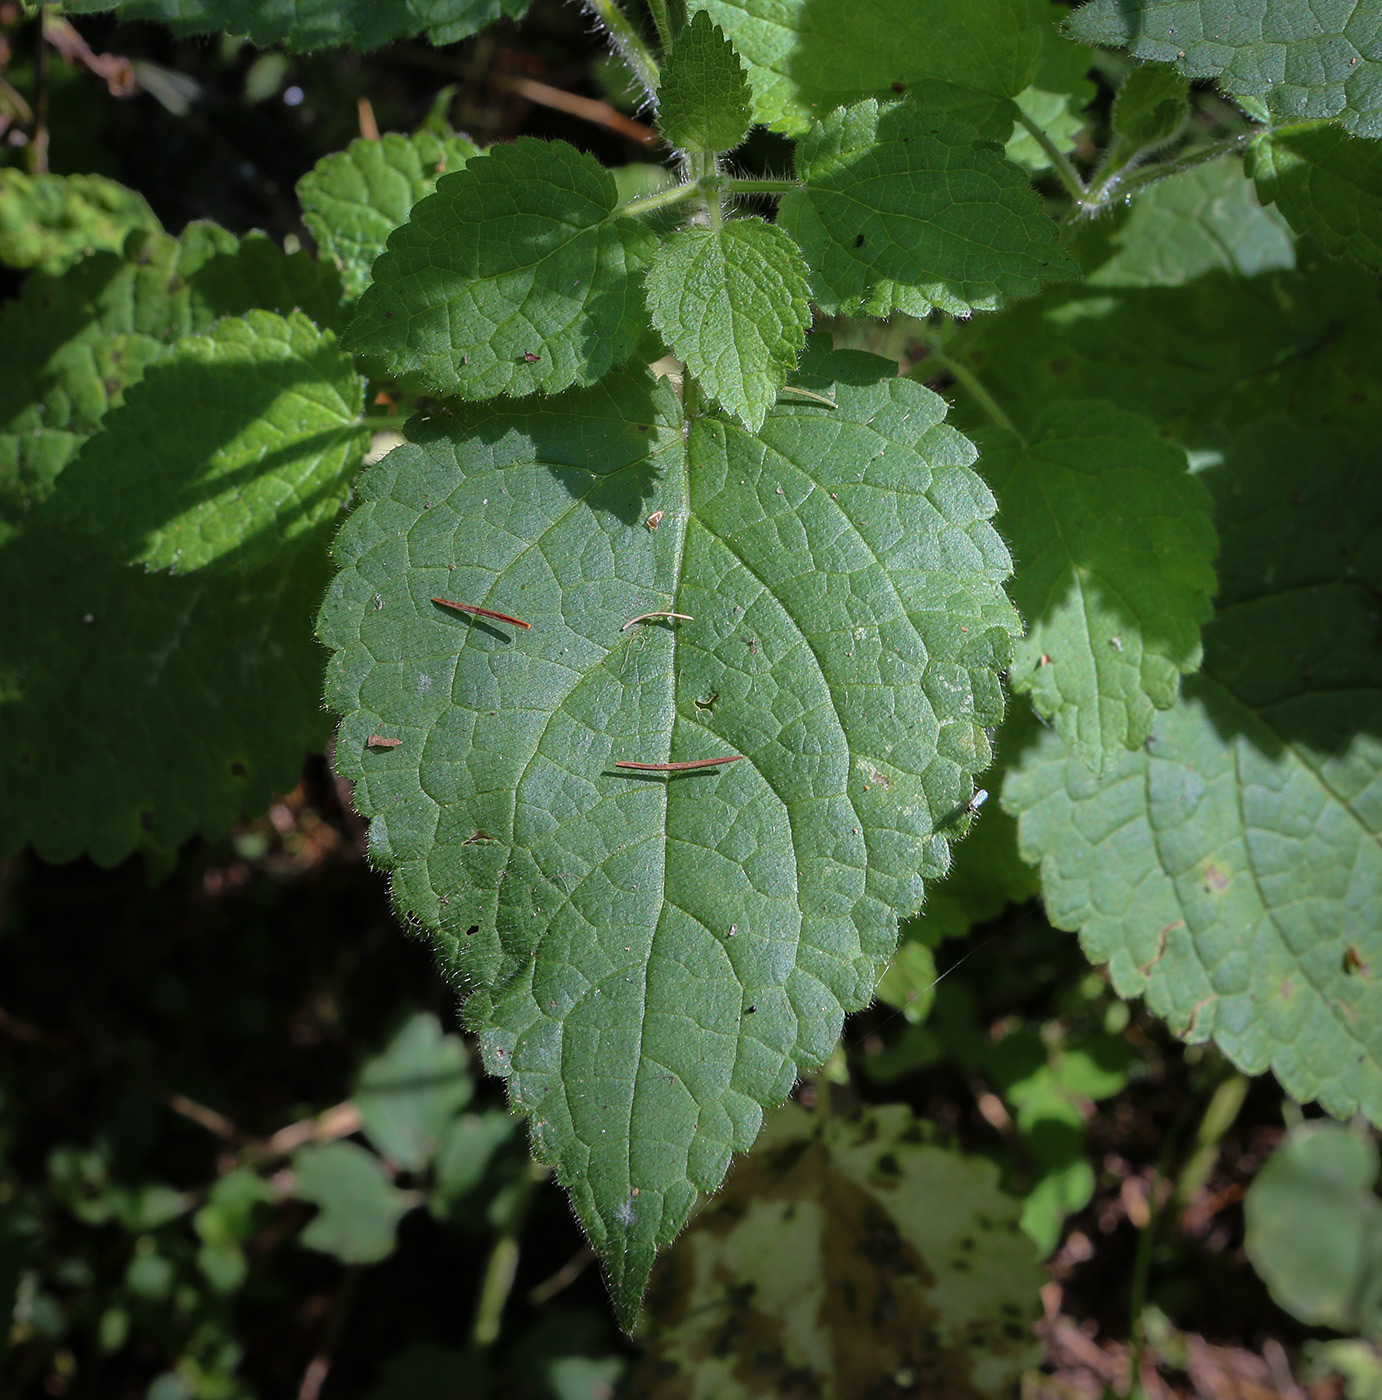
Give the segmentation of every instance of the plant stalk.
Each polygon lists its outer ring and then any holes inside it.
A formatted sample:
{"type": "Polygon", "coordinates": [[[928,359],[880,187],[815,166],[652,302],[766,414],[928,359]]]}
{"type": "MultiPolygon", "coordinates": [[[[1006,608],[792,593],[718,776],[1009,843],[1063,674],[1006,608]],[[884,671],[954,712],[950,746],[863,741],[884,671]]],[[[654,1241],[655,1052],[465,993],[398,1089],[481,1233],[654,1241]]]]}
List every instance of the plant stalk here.
{"type": "Polygon", "coordinates": [[[504,1224],[491,1251],[477,1304],[472,1330],[472,1343],[477,1350],[484,1350],[493,1345],[500,1333],[503,1311],[512,1289],[520,1253],[520,1235],[537,1189],[549,1176],[548,1168],[530,1160],[526,1166],[504,1224]]]}
{"type": "Polygon", "coordinates": [[[1053,169],[1068,193],[1078,206],[1084,207],[1087,199],[1087,191],[1078,173],[1066,155],[1059,149],[1041,126],[1019,108],[1019,120],[1028,133],[1036,140],[1052,164],[1053,169]]]}
{"type": "Polygon", "coordinates": [[[996,426],[1012,435],[1025,445],[1025,440],[1001,406],[969,368],[959,361],[953,359],[937,346],[928,344],[928,355],[913,373],[914,377],[929,364],[934,364],[949,373],[979,405],[986,415],[996,426]]]}
{"type": "Polygon", "coordinates": [[[629,66],[651,100],[655,101],[660,78],[658,64],[642,37],[615,0],[586,0],[589,7],[606,29],[613,44],[629,66]]]}
{"type": "Polygon", "coordinates": [[[661,50],[664,56],[670,52],[674,38],[669,11],[666,0],[646,0],[656,29],[661,50]]]}

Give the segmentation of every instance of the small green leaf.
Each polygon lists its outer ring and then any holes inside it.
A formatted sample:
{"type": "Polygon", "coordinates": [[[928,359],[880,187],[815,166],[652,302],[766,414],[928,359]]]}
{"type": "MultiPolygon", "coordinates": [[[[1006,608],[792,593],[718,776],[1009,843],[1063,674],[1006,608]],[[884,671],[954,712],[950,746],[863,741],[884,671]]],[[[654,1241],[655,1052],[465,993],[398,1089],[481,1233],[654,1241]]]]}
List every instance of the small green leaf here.
{"type": "Polygon", "coordinates": [[[935,306],[955,314],[997,307],[1005,297],[1031,295],[1045,282],[1073,276],[1075,269],[1058,247],[1057,231],[1020,169],[955,121],[920,110],[913,102],[880,105],[872,100],[833,114],[798,144],[797,174],[807,187],[782,199],[778,223],[801,247],[812,270],[814,299],[827,311],[888,313],[895,309],[922,316],[935,306]]]}
{"type": "Polygon", "coordinates": [[[1178,71],[1161,64],[1144,64],[1133,68],[1115,97],[1111,117],[1113,133],[1126,149],[1129,158],[1139,153],[1152,151],[1174,139],[1184,128],[1190,116],[1188,83],[1178,71]]]}
{"type": "Polygon", "coordinates": [[[1382,651],[1377,647],[1376,597],[1382,589],[1382,486],[1366,443],[1337,428],[1268,417],[1244,431],[1201,476],[1215,496],[1222,547],[1217,615],[1205,632],[1203,670],[1185,681],[1181,702],[1158,718],[1144,749],[1109,764],[1097,779],[1050,733],[1026,752],[1004,786],[1004,799],[1019,815],[1023,854],[1040,865],[1048,915],[1060,927],[1078,929],[1090,960],[1107,964],[1115,990],[1125,997],[1141,994],[1184,1040],[1212,1040],[1246,1073],[1272,1068],[1288,1093],[1344,1117],[1360,1111],[1382,1123],[1382,929],[1375,915],[1382,902],[1382,651]]]}
{"type": "Polygon", "coordinates": [[[522,138],[472,159],[463,170],[441,177],[436,192],[415,206],[410,219],[391,236],[345,342],[347,348],[381,358],[393,374],[412,376],[435,393],[469,399],[547,392],[593,383],[632,354],[645,323],[638,279],[657,244],[653,235],[634,220],[617,214],[615,181],[593,158],[564,143],[522,138]]]}
{"type": "MultiPolygon", "coordinates": [[[[1031,82],[1014,99],[1021,112],[1031,119],[1064,154],[1075,149],[1087,127],[1084,111],[1095,99],[1098,89],[1088,76],[1094,56],[1087,47],[1070,43],[1059,36],[1054,21],[1058,11],[1051,10],[1053,22],[1043,47],[1041,62],[1031,82]]],[[[1005,142],[1006,158],[1033,171],[1049,170],[1052,158],[1020,120],[1015,122],[1005,142]]],[[[913,92],[914,99],[926,106],[923,96],[913,92]]]]}
{"type": "Polygon", "coordinates": [[[404,1170],[421,1171],[438,1151],[444,1130],[473,1095],[473,1082],[468,1071],[469,1056],[460,1037],[446,1035],[432,1013],[417,1013],[402,1027],[387,1049],[363,1066],[354,1095],[365,1135],[382,1156],[404,1170]]]}
{"type": "Polygon", "coordinates": [[[381,1160],[355,1142],[339,1141],[301,1148],[292,1157],[296,1175],[295,1196],[321,1207],[319,1213],[308,1223],[300,1238],[305,1246],[332,1255],[345,1264],[373,1264],[393,1253],[398,1220],[418,1203],[414,1195],[394,1187],[381,1160]]]}
{"type": "Polygon", "coordinates": [[[658,92],[659,126],[671,144],[681,150],[727,152],[741,144],[753,122],[752,94],[744,68],[730,41],[704,11],[698,11],[678,36],[662,71],[658,92]]]}
{"type": "Polygon", "coordinates": [[[117,10],[119,20],[159,20],[168,23],[176,34],[226,33],[246,36],[261,47],[281,43],[302,52],[345,44],[361,52],[422,33],[436,46],[459,42],[504,17],[516,18],[525,13],[531,0],[340,0],[336,3],[285,4],[280,0],[66,0],[66,13],[81,14],[117,10]]]}
{"type": "Polygon", "coordinates": [[[1017,1230],[1017,1203],[1001,1190],[992,1163],[924,1142],[924,1126],[901,1104],[867,1110],[852,1122],[787,1107],[770,1117],[758,1146],[661,1265],[655,1277],[647,1348],[630,1394],[683,1396],[690,1400],[749,1400],[767,1395],[867,1396],[921,1390],[934,1395],[1007,1396],[1015,1392],[1019,1376],[1040,1357],[1032,1332],[1042,1274],[1031,1245],[1017,1230]],[[740,1347],[724,1345],[726,1337],[771,1338],[745,1367],[740,1347]],[[879,1249],[886,1248],[894,1266],[879,1268],[879,1249]]]}
{"type": "Polygon", "coordinates": [[[465,1008],[491,1071],[508,1076],[512,1106],[531,1116],[534,1150],[555,1167],[607,1268],[621,1320],[632,1323],[655,1250],[678,1233],[699,1191],[717,1188],[734,1152],[752,1145],[764,1105],[782,1100],[799,1070],[831,1053],[846,1009],[866,1005],[895,941],[896,911],[919,907],[923,881],[944,871],[954,817],[987,760],[1014,619],[1000,588],[1008,557],[988,521],[993,499],[970,468],[974,449],[944,425],[944,403],[873,356],[810,357],[809,388],[830,389],[838,406],[778,404],[755,437],[715,415],[685,419],[670,387],[629,370],[556,400],[479,407],[408,427],[409,442],[361,476],[357,509],[336,544],[341,571],[322,609],[320,632],[333,651],[327,701],[344,716],[335,753],[371,826],[372,856],[392,871],[395,901],[434,931],[440,957],[472,994],[465,1008]],[[733,763],[688,773],[634,773],[616,764],[737,758],[733,763]],[[520,618],[531,627],[459,614],[436,596],[520,618]],[[371,733],[401,740],[386,751],[367,746],[371,733]]]}
{"type": "Polygon", "coordinates": [[[1377,142],[1351,137],[1334,125],[1280,129],[1260,135],[1249,148],[1248,169],[1264,202],[1273,203],[1298,233],[1318,238],[1325,249],[1333,255],[1351,255],[1372,273],[1382,272],[1382,149],[1377,142]]]}
{"type": "Polygon", "coordinates": [[[789,135],[799,135],[836,108],[870,98],[885,100],[904,91],[915,96],[921,87],[949,87],[966,93],[969,103],[980,97],[1005,104],[1031,84],[1050,39],[1049,6],[1042,0],[912,0],[874,0],[866,5],[820,4],[813,0],[693,0],[695,10],[704,10],[729,36],[748,67],[758,121],[789,135]]]}
{"type": "Polygon", "coordinates": [[[1308,1326],[1323,1326],[1377,1340],[1382,1334],[1382,1204],[1375,1191],[1379,1170],[1378,1149],[1370,1137],[1339,1124],[1318,1120],[1304,1122],[1291,1131],[1254,1178],[1244,1202],[1246,1252],[1278,1304],[1308,1326]]]}
{"type": "Polygon", "coordinates": [[[1299,0],[1090,0],[1076,11],[1069,23],[1070,36],[1082,42],[1111,47],[1127,46],[1135,58],[1172,63],[1189,80],[1217,79],[1225,92],[1260,97],[1274,116],[1287,119],[1340,118],[1347,129],[1362,137],[1382,138],[1382,34],[1373,0],[1342,0],[1303,6],[1299,0]]]}
{"type": "Polygon", "coordinates": [[[161,232],[159,221],[141,194],[100,175],[30,175],[15,169],[0,170],[0,261],[21,269],[34,268],[56,275],[86,254],[103,249],[120,250],[128,233],[136,227],[161,232]]]}
{"type": "Polygon", "coordinates": [[[347,297],[358,298],[370,281],[370,270],[394,229],[405,222],[417,201],[433,192],[439,175],[462,168],[478,151],[466,137],[440,138],[424,131],[409,137],[390,132],[378,140],[356,139],[346,150],[324,157],[296,186],[305,221],[323,253],[336,262],[347,297]]]}
{"type": "Polygon", "coordinates": [[[1017,692],[1030,694],[1037,712],[1054,723],[1068,749],[1097,772],[1110,757],[1139,746],[1150,732],[1154,712],[1175,704],[1181,674],[1195,669],[1200,659],[1200,625],[1210,617],[1215,578],[1211,564],[1216,548],[1209,493],[1188,471],[1184,452],[1160,439],[1152,421],[1119,412],[1095,400],[1055,402],[1042,413],[1024,446],[994,434],[982,457],[983,473],[999,499],[1000,517],[1018,564],[1012,593],[1029,630],[1017,644],[1009,679],[1017,692]]]}
{"type": "Polygon", "coordinates": [[[782,230],[755,217],[730,220],[719,228],[688,228],[667,239],[655,253],[645,289],[652,320],[670,348],[684,362],[706,393],[756,431],[797,363],[811,318],[806,266],[799,249],[782,230]]]}

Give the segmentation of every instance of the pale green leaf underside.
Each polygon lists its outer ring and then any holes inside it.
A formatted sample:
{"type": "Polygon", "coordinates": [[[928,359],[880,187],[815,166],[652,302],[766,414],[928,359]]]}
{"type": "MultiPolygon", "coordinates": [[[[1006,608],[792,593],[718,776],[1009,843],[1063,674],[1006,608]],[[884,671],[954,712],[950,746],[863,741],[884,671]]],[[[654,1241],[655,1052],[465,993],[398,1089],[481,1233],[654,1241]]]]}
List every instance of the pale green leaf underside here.
{"type": "Polygon", "coordinates": [[[675,1237],[700,1190],[713,1190],[800,1070],[830,1053],[846,1009],[866,1005],[895,940],[897,911],[911,911],[947,862],[946,832],[989,757],[986,731],[1003,709],[998,680],[1015,620],[1000,587],[1009,559],[988,521],[994,502],[970,467],[974,449],[943,423],[944,403],[872,357],[839,354],[817,368],[840,406],[779,405],[756,438],[718,417],[682,422],[676,397],[644,373],[623,372],[551,403],[480,407],[408,428],[411,440],[361,477],[359,505],[337,543],[342,570],[323,607],[319,631],[334,651],[327,701],[343,715],[336,758],[370,824],[373,857],[393,871],[395,902],[435,931],[442,957],[473,994],[466,1007],[491,1071],[508,1075],[512,1104],[531,1116],[535,1152],[554,1164],[607,1268],[621,1317],[631,1323],[656,1248],[675,1237]],[[734,755],[742,762],[673,776],[617,770],[616,761],[682,761],[734,755]],[[436,595],[526,619],[532,630],[460,615],[430,601],[436,595]],[[691,620],[624,623],[655,609],[690,614],[691,620]],[[372,734],[402,741],[387,751],[366,747],[372,734]]]}
{"type": "Polygon", "coordinates": [[[122,562],[181,573],[212,565],[267,569],[305,534],[316,531],[340,509],[344,483],[366,446],[360,425],[361,383],[349,358],[298,312],[289,318],[253,310],[244,317],[223,319],[209,335],[185,337],[146,370],[142,381],[104,421],[103,431],[90,438],[61,478],[61,495],[44,518],[83,532],[122,562]]]}
{"type": "Polygon", "coordinates": [[[1064,753],[1058,735],[1045,735],[1004,785],[1004,801],[1019,813],[1024,855],[1040,862],[1048,914],[1059,926],[1076,929],[1091,960],[1107,964],[1120,995],[1139,995],[1185,1039],[1214,1042],[1249,1073],[1272,1068],[1288,1093],[1345,1117],[1359,1110],[1382,1123],[1382,924],[1382,656],[1376,644],[1376,595],[1382,580],[1382,489],[1364,444],[1335,429],[1308,429],[1270,418],[1246,432],[1206,477],[1219,506],[1221,597],[1205,639],[1203,673],[1186,680],[1180,704],[1158,719],[1144,750],[1110,765],[1100,779],[1064,753]]]}
{"type": "Polygon", "coordinates": [[[293,1155],[296,1196],[321,1208],[303,1230],[300,1242],[349,1264],[364,1265],[380,1262],[395,1249],[397,1223],[417,1202],[414,1196],[397,1188],[380,1158],[353,1141],[339,1141],[306,1146],[293,1155]]]}
{"type": "Polygon", "coordinates": [[[1020,169],[962,125],[906,102],[882,105],[869,101],[833,114],[797,145],[797,173],[807,186],[782,198],[778,223],[801,247],[811,268],[814,299],[827,311],[926,314],[935,306],[955,314],[997,307],[1005,297],[1031,295],[1045,282],[1073,276],[1075,269],[1059,248],[1056,229],[1020,169]]]}
{"type": "Polygon", "coordinates": [[[1223,159],[1176,174],[1139,193],[1130,209],[1119,209],[1110,217],[1086,225],[1080,232],[1075,251],[1087,270],[1086,282],[1099,286],[1181,286],[1215,272],[1252,276],[1271,270],[1292,268],[1296,262],[1291,230],[1276,209],[1264,208],[1240,161],[1223,159]]]}
{"type": "Polygon", "coordinates": [[[1382,24],[1374,0],[1172,0],[1090,0],[1073,15],[1068,29],[1073,37],[1086,43],[1127,47],[1139,59],[1172,62],[1190,79],[1217,79],[1226,92],[1261,98],[1274,116],[1287,119],[1338,118],[1358,136],[1382,138],[1382,24]]]}
{"type": "MultiPolygon", "coordinates": [[[[71,470],[37,486],[0,545],[0,588],[11,602],[0,617],[0,721],[9,739],[0,752],[0,847],[9,852],[28,840],[50,862],[88,854],[112,864],[143,844],[169,849],[195,833],[218,837],[246,810],[294,781],[305,751],[325,742],[318,698],[321,655],[311,638],[308,618],[326,582],[325,537],[366,441],[356,422],[363,391],[350,363],[298,314],[287,322],[264,311],[221,321],[213,340],[184,340],[151,361],[71,470]],[[182,516],[199,526],[176,574],[145,572],[139,561],[164,562],[162,527],[182,516]],[[130,514],[104,515],[123,482],[130,514]],[[202,493],[220,499],[225,511],[209,510],[202,493]]],[[[135,320],[148,324],[169,310],[147,286],[133,284],[135,320]]],[[[70,456],[81,420],[54,443],[70,456]]],[[[184,313],[200,309],[180,292],[171,300],[184,313]]],[[[120,268],[107,266],[108,285],[120,281],[120,268]]],[[[84,386],[71,374],[58,384],[84,386]]]]}
{"type": "Polygon", "coordinates": [[[636,220],[615,214],[617,195],[614,179],[590,156],[565,143],[522,138],[512,144],[496,146],[438,182],[436,192],[416,205],[408,222],[391,235],[345,342],[353,351],[380,358],[392,374],[412,377],[435,393],[467,399],[557,391],[594,382],[630,356],[645,325],[640,276],[657,242],[636,220]]]}
{"type": "Polygon", "coordinates": [[[1333,126],[1287,128],[1258,137],[1249,150],[1249,167],[1263,201],[1273,203],[1298,233],[1316,237],[1332,255],[1350,254],[1372,272],[1382,272],[1382,144],[1351,137],[1333,126]]]}
{"type": "Polygon", "coordinates": [[[877,0],[867,5],[830,5],[808,0],[693,0],[695,10],[704,10],[728,35],[748,67],[759,122],[790,135],[799,135],[836,108],[870,97],[884,99],[922,84],[940,84],[999,101],[1013,98],[1032,82],[1048,38],[1048,7],[1043,0],[968,0],[961,6],[950,0],[877,0]]]}
{"type": "Polygon", "coordinates": [[[441,138],[424,130],[411,136],[389,133],[377,140],[357,139],[345,150],[325,157],[298,182],[297,191],[305,220],[323,254],[336,261],[347,297],[358,298],[370,280],[370,270],[394,229],[406,221],[415,202],[433,192],[439,175],[461,168],[478,150],[466,137],[441,138]]]}
{"type": "Polygon", "coordinates": [[[1185,453],[1161,439],[1152,421],[1112,409],[1095,399],[1049,404],[1022,445],[996,433],[983,453],[982,472],[999,499],[1001,526],[1013,550],[1017,569],[1011,591],[1028,630],[1016,647],[1010,680],[1056,728],[1068,749],[1094,770],[1146,739],[1156,710],[1168,709],[1176,701],[1181,673],[1193,670],[1200,660],[1200,625],[1210,617],[1215,578],[1211,563],[1216,547],[1209,493],[1188,471],[1185,453]]]}
{"type": "Polygon", "coordinates": [[[82,256],[100,249],[120,250],[126,235],[134,228],[162,231],[158,219],[141,194],[101,175],[31,175],[15,169],[0,170],[0,261],[21,269],[34,268],[57,275],[82,256]]]}
{"type": "Polygon", "coordinates": [[[1020,1374],[1040,1357],[1030,1329],[1042,1276],[1033,1248],[1017,1227],[1017,1202],[1001,1190],[994,1165],[924,1141],[924,1128],[903,1104],[890,1104],[846,1121],[788,1106],[768,1120],[760,1144],[660,1268],[645,1356],[630,1393],[656,1400],[757,1400],[765,1396],[865,1397],[899,1392],[896,1377],[923,1368],[926,1394],[1003,1397],[1014,1393],[1020,1374]],[[725,1347],[725,1337],[774,1337],[745,1367],[742,1347],[725,1347]],[[889,1268],[878,1267],[879,1240],[888,1240],[889,1268]]]}
{"type": "Polygon", "coordinates": [[[781,229],[755,218],[740,218],[716,228],[688,228],[668,238],[655,254],[645,286],[651,318],[671,349],[713,399],[756,431],[797,363],[811,318],[807,272],[801,253],[781,229]]]}
{"type": "Polygon", "coordinates": [[[698,11],[676,40],[662,70],[658,93],[658,124],[673,146],[685,151],[728,151],[740,145],[753,122],[753,100],[744,69],[730,42],[704,11],[698,11]]]}
{"type": "Polygon", "coordinates": [[[177,34],[227,33],[246,36],[262,47],[282,42],[295,51],[306,51],[344,45],[363,51],[424,32],[435,46],[458,42],[503,17],[518,17],[524,13],[531,0],[326,0],[178,0],[68,0],[64,7],[69,15],[115,10],[121,20],[156,20],[168,23],[177,34]]]}

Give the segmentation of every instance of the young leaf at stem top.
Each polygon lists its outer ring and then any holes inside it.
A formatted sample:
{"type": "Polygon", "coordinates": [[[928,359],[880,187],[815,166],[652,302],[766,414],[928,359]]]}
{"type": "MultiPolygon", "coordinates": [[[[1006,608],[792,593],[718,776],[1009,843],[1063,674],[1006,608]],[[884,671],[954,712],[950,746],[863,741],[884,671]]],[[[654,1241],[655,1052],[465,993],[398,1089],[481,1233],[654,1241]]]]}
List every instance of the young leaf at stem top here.
{"type": "Polygon", "coordinates": [[[698,11],[678,36],[662,71],[658,94],[660,128],[674,147],[684,151],[730,151],[742,142],[753,122],[752,95],[744,68],[730,41],[704,11],[698,11]]]}
{"type": "Polygon", "coordinates": [[[763,1107],[784,1098],[798,1072],[830,1054],[846,1010],[867,1004],[894,944],[898,913],[919,907],[924,881],[944,873],[952,821],[988,760],[1016,618],[1001,589],[1009,558],[989,522],[994,501],[971,468],[974,449],[944,423],[944,402],[873,357],[841,353],[812,360],[810,384],[832,390],[836,405],[777,405],[755,436],[717,415],[686,418],[668,386],[629,370],[556,400],[477,407],[408,427],[410,440],[361,477],[358,508],[337,542],[341,571],[321,612],[320,633],[333,649],[328,700],[344,716],[337,752],[401,909],[423,920],[460,985],[489,1070],[508,1077],[512,1106],[530,1115],[535,1152],[554,1165],[605,1265],[622,1322],[631,1325],[654,1256],[757,1134],[763,1107]],[[523,609],[533,628],[517,634],[446,617],[429,600],[441,588],[523,609]],[[632,772],[616,762],[676,763],[734,755],[735,761],[679,772],[632,772]],[[657,608],[695,619],[623,631],[624,621],[657,608]],[[370,732],[408,736],[403,746],[380,754],[364,746],[370,732]],[[665,513],[656,531],[643,526],[651,505],[665,513]]]}
{"type": "Polygon", "coordinates": [[[646,294],[653,323],[701,386],[717,402],[756,431],[794,368],[805,341],[810,315],[807,269],[799,249],[782,230],[755,217],[730,220],[718,228],[692,227],[670,236],[657,251],[647,278],[646,294]]]}

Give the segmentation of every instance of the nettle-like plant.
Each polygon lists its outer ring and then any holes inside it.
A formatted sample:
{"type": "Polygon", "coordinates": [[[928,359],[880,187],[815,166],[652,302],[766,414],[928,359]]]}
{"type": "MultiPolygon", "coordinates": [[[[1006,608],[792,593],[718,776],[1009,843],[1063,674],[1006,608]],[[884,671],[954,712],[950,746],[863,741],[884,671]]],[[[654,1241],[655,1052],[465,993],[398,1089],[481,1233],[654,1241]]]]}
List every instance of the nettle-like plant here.
{"type": "MultiPolygon", "coordinates": [[[[612,0],[589,0],[655,112],[676,175],[658,192],[621,200],[615,176],[573,145],[524,139],[487,150],[433,132],[358,142],[306,175],[298,192],[321,259],[199,224],[175,239],[142,223],[119,247],[31,277],[0,323],[4,614],[4,845],[110,862],[214,833],[292,779],[304,749],[321,742],[319,617],[336,751],[403,919],[427,932],[464,998],[464,1016],[603,1260],[621,1321],[632,1324],[653,1262],[804,1072],[831,1056],[847,1012],[864,1007],[975,815],[1007,684],[1046,722],[1005,738],[1004,814],[991,805],[948,934],[1026,888],[1007,851],[1038,865],[1049,916],[1175,1030],[1339,1115],[1382,1116],[1382,497],[1378,273],[1382,268],[1382,34],[1372,0],[1093,0],[1073,13],[1040,0],[648,0],[653,43],[612,0]],[[374,422],[361,412],[368,382],[417,409],[391,452],[358,473],[374,422]],[[794,167],[773,179],[736,174],[732,153],[756,123],[796,140],[794,167]],[[1091,46],[1116,96],[1110,114],[1089,116],[1091,46]],[[906,362],[842,347],[892,338],[906,362]]],[[[522,2],[127,0],[120,15],[307,47],[462,37],[522,2]]],[[[923,911],[907,947],[934,943],[923,911]]]]}

